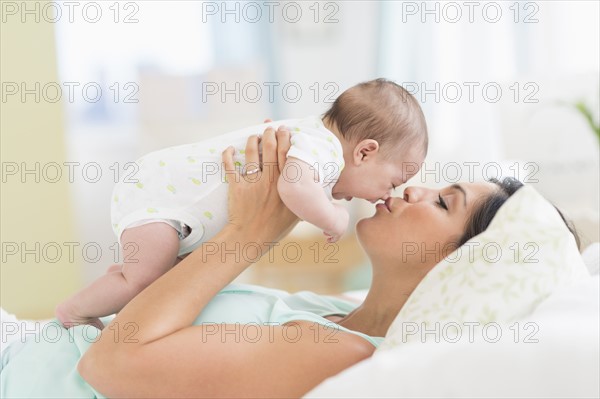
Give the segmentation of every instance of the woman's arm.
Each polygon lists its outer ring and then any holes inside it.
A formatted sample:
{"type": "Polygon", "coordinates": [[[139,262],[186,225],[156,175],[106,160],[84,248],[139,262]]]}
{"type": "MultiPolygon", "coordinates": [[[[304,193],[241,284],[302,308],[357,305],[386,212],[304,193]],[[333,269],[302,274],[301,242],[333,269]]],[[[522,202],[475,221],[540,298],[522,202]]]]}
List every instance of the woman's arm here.
{"type": "MultiPolygon", "coordinates": [[[[269,243],[275,242],[291,229],[297,219],[280,201],[276,187],[279,170],[289,146],[289,135],[279,131],[278,136],[288,144],[277,147],[274,129],[267,129],[263,136],[263,171],[254,183],[244,180],[233,168],[232,149],[226,150],[223,155],[229,186],[229,224],[209,242],[203,245],[133,299],[103,331],[101,338],[85,353],[78,366],[79,373],[100,392],[110,397],[127,396],[153,397],[218,396],[299,396],[326,378],[370,355],[374,349],[365,340],[351,334],[338,333],[333,336],[338,343],[331,343],[331,331],[323,331],[323,327],[304,322],[293,326],[261,326],[257,331],[259,339],[240,339],[242,325],[213,325],[191,326],[193,321],[208,302],[247,267],[253,250],[257,258],[268,251],[269,243]]],[[[249,162],[258,162],[258,138],[248,140],[246,155],[249,162]]]]}

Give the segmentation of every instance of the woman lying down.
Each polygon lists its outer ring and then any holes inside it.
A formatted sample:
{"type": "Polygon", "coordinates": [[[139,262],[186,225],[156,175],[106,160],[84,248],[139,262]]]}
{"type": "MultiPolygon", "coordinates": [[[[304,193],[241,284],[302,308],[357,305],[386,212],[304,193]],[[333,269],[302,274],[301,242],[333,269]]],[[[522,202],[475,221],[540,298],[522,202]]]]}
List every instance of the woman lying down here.
{"type": "MultiPolygon", "coordinates": [[[[451,242],[460,245],[486,229],[497,210],[522,184],[514,180],[492,183],[470,183],[457,185],[437,191],[414,187],[406,188],[403,198],[389,198],[385,204],[377,204],[374,216],[359,221],[355,231],[372,264],[373,278],[369,293],[361,305],[336,298],[304,292],[296,294],[255,286],[229,284],[251,264],[248,260],[263,255],[299,221],[281,202],[276,185],[279,171],[252,182],[240,177],[234,165],[232,148],[222,154],[229,184],[229,223],[210,242],[201,246],[130,301],[101,331],[92,326],[82,325],[65,330],[56,321],[54,330],[46,329],[46,339],[30,339],[12,344],[3,352],[2,397],[46,396],[69,397],[300,397],[326,379],[372,355],[391,323],[421,280],[445,254],[404,256],[399,249],[405,243],[420,242],[423,248],[447,248],[451,242]],[[233,248],[246,248],[247,256],[232,256],[233,248]]],[[[267,129],[262,138],[263,150],[262,161],[277,164],[290,146],[288,133],[267,129]]],[[[245,151],[249,162],[259,162],[257,141],[249,141],[245,151]]]]}

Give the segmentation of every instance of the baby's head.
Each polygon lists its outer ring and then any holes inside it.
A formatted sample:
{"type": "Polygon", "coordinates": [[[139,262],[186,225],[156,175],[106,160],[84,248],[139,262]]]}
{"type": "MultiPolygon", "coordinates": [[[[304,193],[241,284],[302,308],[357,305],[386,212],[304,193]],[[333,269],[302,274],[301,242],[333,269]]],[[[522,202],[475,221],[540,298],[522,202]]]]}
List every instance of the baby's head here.
{"type": "Polygon", "coordinates": [[[338,136],[343,145],[345,166],[333,190],[333,198],[340,199],[363,198],[372,202],[389,197],[393,188],[402,184],[417,173],[427,153],[428,141],[427,129],[424,115],[419,104],[414,97],[398,84],[384,79],[377,79],[356,85],[343,92],[323,116],[324,124],[338,136]]]}

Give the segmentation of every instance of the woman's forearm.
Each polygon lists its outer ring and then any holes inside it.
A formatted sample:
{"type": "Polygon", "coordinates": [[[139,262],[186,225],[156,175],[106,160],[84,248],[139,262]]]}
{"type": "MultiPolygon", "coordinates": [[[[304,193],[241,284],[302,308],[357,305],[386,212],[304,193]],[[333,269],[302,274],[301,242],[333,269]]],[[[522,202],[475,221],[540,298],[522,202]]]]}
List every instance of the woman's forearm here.
{"type": "Polygon", "coordinates": [[[132,333],[132,328],[136,329],[136,336],[130,336],[142,344],[149,343],[191,325],[199,313],[214,296],[249,266],[254,259],[258,260],[268,249],[263,242],[256,242],[245,233],[226,227],[210,241],[203,244],[170,271],[162,276],[133,299],[117,316],[107,328],[114,330],[121,329],[120,336],[132,333]]]}
{"type": "MultiPolygon", "coordinates": [[[[297,219],[280,200],[276,187],[279,169],[275,167],[275,173],[260,173],[258,180],[246,181],[235,168],[233,161],[234,148],[230,147],[222,154],[229,185],[229,223],[208,242],[204,243],[169,271],[155,281],[127,304],[104,330],[100,338],[88,351],[84,357],[104,356],[117,353],[126,355],[139,346],[164,338],[190,326],[201,311],[216,294],[268,251],[270,247],[293,227],[297,219]]],[[[273,129],[267,129],[263,137],[263,166],[278,165],[278,158],[289,146],[289,132],[278,133],[277,137],[287,138],[287,145],[278,146],[273,129]]],[[[251,161],[258,163],[258,138],[254,136],[248,139],[245,156],[251,161]]]]}

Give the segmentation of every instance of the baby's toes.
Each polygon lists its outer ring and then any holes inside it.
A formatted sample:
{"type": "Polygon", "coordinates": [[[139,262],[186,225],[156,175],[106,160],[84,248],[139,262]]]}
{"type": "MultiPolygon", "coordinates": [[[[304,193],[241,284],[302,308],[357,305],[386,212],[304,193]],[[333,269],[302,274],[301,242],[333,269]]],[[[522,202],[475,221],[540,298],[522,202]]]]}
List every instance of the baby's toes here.
{"type": "Polygon", "coordinates": [[[110,273],[118,271],[122,271],[122,265],[120,264],[114,264],[107,268],[106,274],[110,274],[110,273]]]}
{"type": "Polygon", "coordinates": [[[71,310],[70,312],[69,305],[65,302],[62,303],[56,306],[55,311],[55,315],[56,317],[59,321],[65,328],[68,328],[72,325],[73,317],[71,310]]]}

